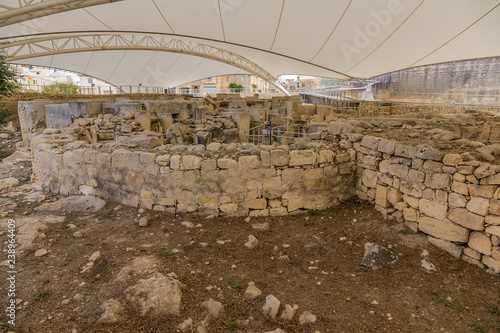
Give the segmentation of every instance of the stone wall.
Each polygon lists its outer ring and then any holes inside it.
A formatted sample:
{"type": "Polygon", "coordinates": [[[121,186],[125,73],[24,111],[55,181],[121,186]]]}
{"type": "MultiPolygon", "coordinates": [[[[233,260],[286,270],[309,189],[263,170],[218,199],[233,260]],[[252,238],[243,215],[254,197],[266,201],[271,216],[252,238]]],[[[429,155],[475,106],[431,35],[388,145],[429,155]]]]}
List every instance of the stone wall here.
{"type": "Polygon", "coordinates": [[[488,267],[492,272],[500,273],[500,167],[474,160],[464,160],[467,154],[447,154],[432,148],[416,147],[399,144],[395,141],[368,136],[354,138],[353,147],[357,150],[358,171],[357,194],[360,198],[372,201],[379,211],[405,221],[408,226],[429,235],[429,240],[435,245],[442,248],[457,257],[482,267],[488,267]]]}
{"type": "Polygon", "coordinates": [[[194,212],[205,215],[262,216],[279,216],[306,210],[316,210],[325,209],[353,195],[356,166],[356,153],[354,149],[342,149],[336,146],[310,142],[303,150],[290,150],[288,146],[256,146],[252,144],[219,144],[184,146],[162,146],[156,149],[147,151],[125,149],[116,143],[88,145],[80,141],[69,142],[71,137],[60,134],[38,136],[34,142],[34,170],[45,188],[55,193],[94,195],[130,206],[170,212],[194,212]]]}

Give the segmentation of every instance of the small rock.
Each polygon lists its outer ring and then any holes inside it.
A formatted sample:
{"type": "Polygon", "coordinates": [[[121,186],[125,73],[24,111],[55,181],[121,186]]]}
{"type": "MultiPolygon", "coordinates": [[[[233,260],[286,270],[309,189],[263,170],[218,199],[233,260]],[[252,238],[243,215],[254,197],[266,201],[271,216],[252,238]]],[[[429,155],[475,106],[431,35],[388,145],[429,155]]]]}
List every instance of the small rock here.
{"type": "Polygon", "coordinates": [[[101,309],[105,311],[104,312],[103,315],[99,318],[98,323],[115,323],[120,320],[119,314],[124,310],[123,305],[118,301],[114,299],[110,299],[106,301],[101,305],[101,309]]]}
{"type": "Polygon", "coordinates": [[[397,256],[387,249],[383,247],[373,243],[365,243],[365,255],[362,261],[361,265],[374,269],[378,269],[384,264],[390,264],[394,263],[398,260],[397,256]]]}
{"type": "Polygon", "coordinates": [[[248,242],[244,244],[247,248],[251,249],[258,245],[258,239],[252,235],[249,235],[248,238],[248,242]]]}
{"type": "Polygon", "coordinates": [[[266,333],[287,333],[279,328],[276,329],[276,330],[265,332],[266,333]]]}
{"type": "Polygon", "coordinates": [[[73,236],[77,238],[79,238],[83,237],[83,233],[79,231],[78,231],[74,233],[73,232],[73,236]]]}
{"type": "Polygon", "coordinates": [[[269,230],[269,223],[265,222],[266,223],[258,223],[252,224],[252,228],[256,230],[260,230],[265,231],[269,230]]]}
{"type": "Polygon", "coordinates": [[[249,223],[251,219],[251,217],[247,217],[246,219],[245,217],[245,222],[249,223]]]}
{"type": "Polygon", "coordinates": [[[149,225],[149,221],[148,217],[144,216],[146,217],[142,217],[139,221],[139,226],[142,227],[147,227],[149,225]]]}
{"type": "Polygon", "coordinates": [[[101,258],[100,251],[97,251],[95,252],[90,256],[89,261],[94,262],[100,259],[101,258]]]}
{"type": "Polygon", "coordinates": [[[193,320],[192,318],[188,318],[183,322],[176,327],[180,330],[183,331],[184,331],[190,328],[192,328],[193,320]]]}
{"type": "Polygon", "coordinates": [[[280,306],[280,302],[277,298],[272,295],[268,295],[267,297],[266,295],[266,302],[262,309],[265,315],[268,315],[273,318],[276,318],[280,306]]]}
{"type": "Polygon", "coordinates": [[[304,325],[302,324],[307,324],[316,322],[317,318],[315,315],[308,311],[306,311],[302,313],[299,318],[299,324],[304,325]]]}
{"type": "Polygon", "coordinates": [[[209,300],[202,303],[201,306],[205,308],[209,311],[209,315],[214,318],[218,318],[219,316],[223,314],[224,310],[222,303],[221,303],[210,298],[209,300]]]}
{"type": "Polygon", "coordinates": [[[435,272],[436,270],[436,269],[435,265],[431,263],[430,259],[427,255],[425,258],[421,260],[421,265],[426,271],[430,273],[431,272],[435,272]]]}
{"type": "Polygon", "coordinates": [[[243,296],[247,298],[253,299],[261,295],[262,293],[262,291],[256,287],[254,282],[249,282],[248,286],[243,296]]]}
{"type": "Polygon", "coordinates": [[[192,228],[194,228],[195,227],[193,223],[188,221],[185,221],[181,223],[181,227],[182,226],[189,229],[192,228]]]}
{"type": "Polygon", "coordinates": [[[40,257],[44,256],[48,254],[48,251],[45,249],[39,249],[41,250],[37,250],[35,253],[35,257],[40,257]]]}
{"type": "Polygon", "coordinates": [[[73,224],[68,224],[68,227],[71,229],[77,229],[77,226],[73,224]]]}
{"type": "Polygon", "coordinates": [[[294,316],[296,312],[299,308],[299,307],[296,303],[293,307],[287,304],[281,315],[281,318],[287,320],[292,321],[294,316]]]}

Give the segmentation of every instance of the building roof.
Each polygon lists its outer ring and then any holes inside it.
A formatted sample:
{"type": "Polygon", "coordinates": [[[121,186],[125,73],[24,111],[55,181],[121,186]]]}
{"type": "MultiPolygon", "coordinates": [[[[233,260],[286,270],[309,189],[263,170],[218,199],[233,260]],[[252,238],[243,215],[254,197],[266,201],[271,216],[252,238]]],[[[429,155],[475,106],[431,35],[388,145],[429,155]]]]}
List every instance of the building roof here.
{"type": "Polygon", "coordinates": [[[402,69],[443,62],[496,56],[500,56],[500,43],[497,35],[500,30],[500,2],[491,0],[474,1],[466,0],[369,0],[101,0],[3,0],[0,9],[0,47],[7,53],[9,62],[59,68],[100,78],[118,86],[134,85],[171,87],[188,82],[217,75],[251,73],[272,81],[282,74],[295,74],[339,78],[367,78],[402,69]]]}

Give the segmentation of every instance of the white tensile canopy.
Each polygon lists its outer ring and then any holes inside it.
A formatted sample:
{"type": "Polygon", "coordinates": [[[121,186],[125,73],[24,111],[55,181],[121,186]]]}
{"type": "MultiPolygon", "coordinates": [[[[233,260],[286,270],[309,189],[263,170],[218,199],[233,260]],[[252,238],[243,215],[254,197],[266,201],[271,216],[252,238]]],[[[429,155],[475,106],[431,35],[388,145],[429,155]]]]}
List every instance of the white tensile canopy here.
{"type": "Polygon", "coordinates": [[[63,69],[99,78],[118,86],[134,85],[172,87],[188,82],[218,75],[248,73],[255,74],[277,84],[277,77],[284,74],[296,74],[337,78],[366,78],[406,68],[451,61],[500,56],[500,1],[489,0],[192,0],[0,0],[0,41],[10,63],[35,65],[63,69]]]}

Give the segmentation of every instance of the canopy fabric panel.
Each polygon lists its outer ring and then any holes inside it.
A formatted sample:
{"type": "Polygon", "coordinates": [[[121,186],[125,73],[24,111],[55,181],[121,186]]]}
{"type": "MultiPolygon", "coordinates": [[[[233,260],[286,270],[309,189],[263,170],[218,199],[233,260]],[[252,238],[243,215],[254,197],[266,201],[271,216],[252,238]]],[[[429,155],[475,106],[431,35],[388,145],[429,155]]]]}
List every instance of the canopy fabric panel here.
{"type": "MultiPolygon", "coordinates": [[[[296,74],[340,78],[368,78],[402,69],[437,63],[469,59],[500,56],[500,44],[496,35],[500,29],[500,2],[492,0],[473,1],[467,0],[369,0],[307,0],[121,0],[67,11],[0,27],[0,42],[21,41],[43,36],[80,35],[122,34],[129,36],[134,34],[158,36],[211,46],[237,55],[260,67],[267,79],[286,74],[296,74]]],[[[84,50],[70,54],[36,54],[15,63],[39,64],[49,62],[52,67],[70,70],[98,77],[117,85],[132,84],[151,85],[152,82],[170,87],[190,81],[220,74],[251,72],[244,66],[237,66],[229,60],[225,63],[213,58],[203,59],[203,55],[176,54],[162,49],[127,49],[125,44],[123,50],[84,50]],[[147,70],[164,75],[152,75],[147,70]]],[[[4,0],[0,8],[0,17],[8,15],[9,8],[18,6],[19,0],[4,0]]]]}

